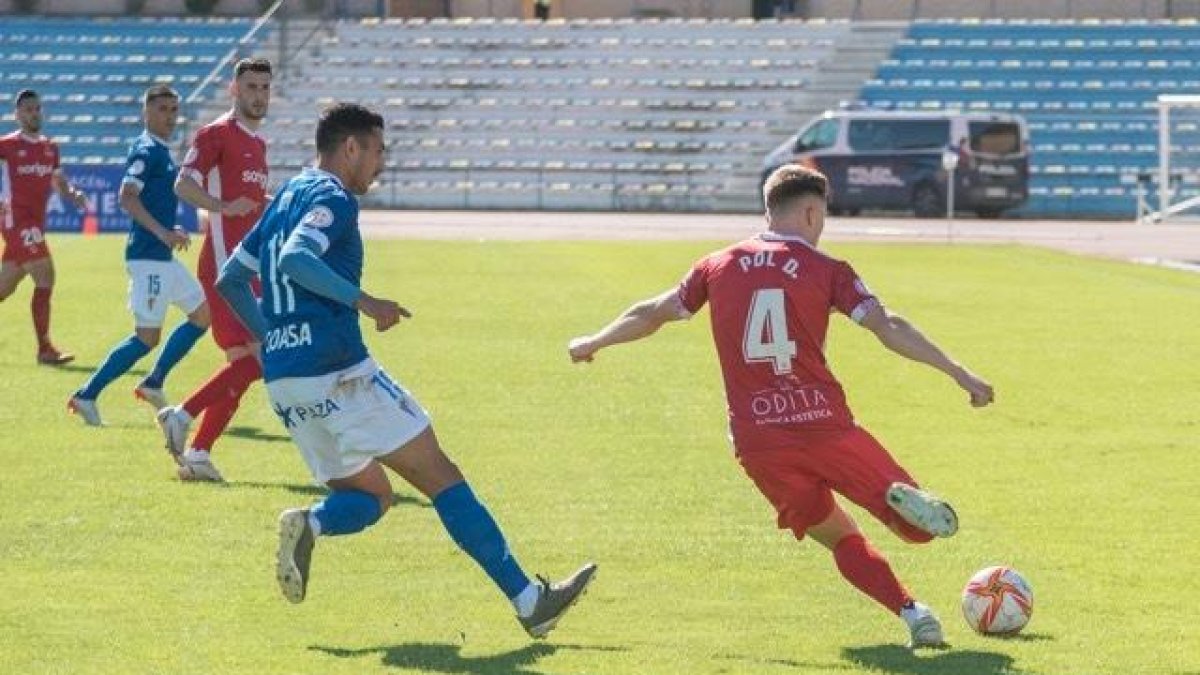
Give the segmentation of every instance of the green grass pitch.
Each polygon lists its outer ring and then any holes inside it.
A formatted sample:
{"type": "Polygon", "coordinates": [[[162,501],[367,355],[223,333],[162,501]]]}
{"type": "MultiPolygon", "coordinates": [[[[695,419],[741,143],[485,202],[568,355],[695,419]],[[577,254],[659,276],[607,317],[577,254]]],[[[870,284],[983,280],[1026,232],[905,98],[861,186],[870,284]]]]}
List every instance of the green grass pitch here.
{"type": "MultiPolygon", "coordinates": [[[[732,460],[725,438],[723,400],[705,314],[640,343],[611,349],[588,366],[569,365],[564,346],[571,336],[597,328],[633,301],[675,284],[694,259],[720,243],[605,243],[369,242],[367,288],[407,306],[416,315],[390,334],[367,334],[374,355],[431,410],[440,437],[501,524],[527,571],[560,576],[590,558],[601,566],[592,590],[547,642],[530,642],[487,579],[445,536],[428,502],[404,485],[389,516],[364,535],[319,542],[308,601],[292,607],[277,594],[272,569],[277,513],[320,496],[256,385],[213,458],[231,482],[224,486],[179,484],[148,409],[132,399],[133,375],[116,382],[99,401],[109,427],[89,430],[63,411],[67,396],[129,328],[120,238],[56,237],[55,340],[80,358],[65,370],[34,366],[27,284],[0,307],[0,668],[3,673],[810,673],[1200,673],[1200,585],[1198,578],[1200,276],[1015,247],[836,245],[880,296],[997,387],[996,406],[974,411],[948,378],[888,353],[867,334],[839,318],[829,338],[829,356],[858,416],[919,480],[955,503],[963,525],[958,537],[924,546],[907,546],[853,510],[911,590],[941,613],[953,650],[909,655],[903,625],[842,581],[826,551],[775,529],[771,510],[732,460]],[[1007,641],[974,636],[960,617],[957,595],[971,572],[991,563],[1009,563],[1027,576],[1036,591],[1034,617],[1024,636],[1007,641]]],[[[167,382],[173,401],[191,389],[219,362],[207,337],[167,382]]]]}

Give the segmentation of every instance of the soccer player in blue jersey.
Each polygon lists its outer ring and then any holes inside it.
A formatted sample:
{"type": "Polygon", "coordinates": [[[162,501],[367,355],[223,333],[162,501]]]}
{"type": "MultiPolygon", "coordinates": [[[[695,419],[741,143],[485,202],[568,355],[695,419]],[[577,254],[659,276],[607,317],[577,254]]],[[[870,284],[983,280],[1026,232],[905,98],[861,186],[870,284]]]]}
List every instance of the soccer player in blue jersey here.
{"type": "Polygon", "coordinates": [[[107,385],[125,373],[158,344],[168,305],[174,304],[187,314],[187,319],[173,330],[162,349],[152,371],[135,389],[135,395],[158,409],[168,405],[162,390],[166,376],[207,330],[210,320],[209,310],[199,283],[173,255],[173,251],[186,249],[189,243],[188,233],[176,223],[177,198],[174,192],[174,184],[178,170],[167,143],[174,130],[179,109],[179,95],[167,85],[154,85],[143,96],[144,133],[131,145],[118,201],[132,219],[125,251],[126,267],[130,279],[129,306],[135,318],[135,331],[114,348],[87,382],[69,398],[68,408],[91,426],[103,425],[95,400],[107,385]]]}
{"type": "Polygon", "coordinates": [[[388,467],[430,498],[449,536],[478,563],[515,607],[520,623],[535,639],[545,636],[586,589],[597,567],[589,562],[562,582],[530,581],[516,560],[495,521],[440,446],[425,411],[406,390],[392,380],[368,354],[357,319],[360,312],[374,320],[377,331],[386,331],[411,314],[395,302],[370,295],[360,288],[364,249],[358,226],[358,195],[365,194],[384,166],[383,117],[361,106],[342,102],[323,112],[315,134],[319,163],[286,183],[222,270],[216,286],[234,312],[261,341],[263,372],[271,402],[315,478],[331,489],[327,497],[310,509],[288,509],[281,514],[276,574],[283,594],[292,603],[305,598],[315,537],[354,534],[377,522],[390,505],[394,495],[383,467],[388,467]],[[262,280],[261,300],[255,301],[250,285],[255,272],[262,280]]]}

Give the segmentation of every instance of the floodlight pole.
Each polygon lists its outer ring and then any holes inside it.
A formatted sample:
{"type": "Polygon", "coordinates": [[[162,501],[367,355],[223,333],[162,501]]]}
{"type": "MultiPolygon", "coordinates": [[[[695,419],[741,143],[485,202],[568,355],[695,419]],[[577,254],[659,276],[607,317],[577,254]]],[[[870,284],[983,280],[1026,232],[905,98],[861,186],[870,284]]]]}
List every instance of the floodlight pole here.
{"type": "Polygon", "coordinates": [[[1159,169],[1158,173],[1159,211],[1165,217],[1167,210],[1171,203],[1171,185],[1169,173],[1170,130],[1169,108],[1166,97],[1160,95],[1157,99],[1159,123],[1159,169]]]}
{"type": "Polygon", "coordinates": [[[947,207],[947,217],[952,219],[954,216],[955,190],[955,176],[956,170],[955,168],[951,168],[948,173],[947,207]]]}
{"type": "Polygon", "coordinates": [[[958,153],[949,149],[942,153],[942,167],[947,173],[947,208],[946,213],[948,232],[948,239],[952,237],[950,228],[954,218],[955,174],[959,161],[959,157],[958,153]]]}

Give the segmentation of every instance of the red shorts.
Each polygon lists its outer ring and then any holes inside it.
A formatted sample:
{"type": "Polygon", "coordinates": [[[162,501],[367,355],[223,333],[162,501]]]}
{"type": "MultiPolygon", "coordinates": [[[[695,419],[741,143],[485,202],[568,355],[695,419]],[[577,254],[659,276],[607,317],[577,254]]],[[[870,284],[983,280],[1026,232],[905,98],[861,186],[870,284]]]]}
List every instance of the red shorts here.
{"type": "Polygon", "coordinates": [[[20,265],[49,257],[50,253],[41,227],[36,225],[22,227],[2,228],[5,247],[1,261],[5,263],[14,263],[20,265]]]}
{"type": "Polygon", "coordinates": [[[211,255],[207,264],[203,253],[200,258],[197,277],[202,287],[210,310],[211,320],[211,333],[217,345],[223,350],[246,345],[256,341],[253,335],[244,326],[215,288],[216,274],[215,266],[211,261],[211,255]]]}
{"type": "Polygon", "coordinates": [[[886,503],[886,491],[893,482],[901,482],[920,487],[913,479],[865,429],[856,427],[845,430],[810,435],[793,448],[742,452],[738,458],[744,470],[776,509],[778,528],[791,530],[801,540],[808,529],[826,519],[834,507],[833,492],[837,492],[863,508],[894,530],[901,530],[906,538],[918,541],[929,540],[929,535],[904,522],[886,503]]]}

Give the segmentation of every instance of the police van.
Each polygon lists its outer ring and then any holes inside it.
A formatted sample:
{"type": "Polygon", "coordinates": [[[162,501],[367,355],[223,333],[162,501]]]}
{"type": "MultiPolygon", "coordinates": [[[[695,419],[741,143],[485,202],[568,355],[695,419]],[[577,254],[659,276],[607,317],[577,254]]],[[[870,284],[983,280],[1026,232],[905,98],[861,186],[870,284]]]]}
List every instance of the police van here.
{"type": "Polygon", "coordinates": [[[821,170],[830,180],[830,213],[855,215],[862,209],[911,210],[923,218],[946,214],[949,171],[945,167],[954,165],[954,211],[973,211],[981,217],[996,218],[1005,210],[1022,205],[1028,197],[1029,170],[1028,133],[1023,117],[1006,114],[948,111],[926,112],[897,112],[882,110],[845,110],[827,112],[813,120],[764,158],[762,181],[776,168],[787,163],[798,163],[821,170]]]}

